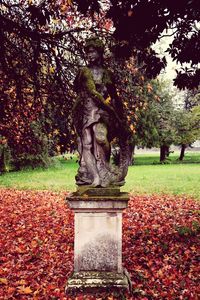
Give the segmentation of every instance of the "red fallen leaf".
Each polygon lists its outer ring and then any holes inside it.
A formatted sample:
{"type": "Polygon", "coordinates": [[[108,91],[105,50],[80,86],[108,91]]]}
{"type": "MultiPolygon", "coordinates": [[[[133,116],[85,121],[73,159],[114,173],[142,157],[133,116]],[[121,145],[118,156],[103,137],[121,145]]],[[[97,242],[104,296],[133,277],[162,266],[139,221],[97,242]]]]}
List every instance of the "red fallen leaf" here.
{"type": "Polygon", "coordinates": [[[27,251],[27,246],[22,244],[23,245],[18,245],[20,246],[16,247],[16,252],[20,254],[26,253],[27,251]]]}
{"type": "Polygon", "coordinates": [[[49,284],[46,289],[48,290],[52,290],[56,289],[56,285],[50,284],[49,284]]]}
{"type": "Polygon", "coordinates": [[[13,287],[8,287],[7,292],[9,296],[13,294],[14,293],[16,289],[13,287]]]}
{"type": "Polygon", "coordinates": [[[9,259],[8,258],[3,256],[1,257],[0,258],[0,262],[5,262],[9,259]]]}
{"type": "MultiPolygon", "coordinates": [[[[16,296],[23,298],[30,297],[35,300],[57,298],[63,300],[74,300],[74,296],[70,297],[64,293],[67,278],[73,268],[73,245],[74,223],[73,214],[69,209],[64,201],[65,193],[56,193],[45,191],[21,191],[5,189],[0,189],[1,208],[0,213],[0,232],[3,236],[4,243],[1,244],[0,250],[3,255],[4,259],[0,258],[2,267],[0,273],[0,278],[8,278],[17,289],[1,283],[0,298],[5,299],[16,296]],[[31,294],[16,294],[19,289],[19,285],[25,288],[31,281],[31,294]],[[15,251],[18,246],[20,251],[15,251]]],[[[130,199],[128,208],[123,215],[123,263],[129,272],[134,288],[134,297],[125,294],[127,300],[136,299],[176,299],[180,298],[194,299],[198,292],[199,286],[197,280],[199,274],[198,257],[198,240],[200,232],[198,231],[199,217],[200,203],[193,200],[188,197],[163,195],[134,196],[130,199]],[[190,233],[185,236],[185,232],[190,233]]],[[[83,296],[88,300],[97,300],[96,296],[85,295],[77,295],[77,300],[81,300],[83,296]]],[[[113,295],[97,295],[99,299],[107,299],[113,295]]]]}

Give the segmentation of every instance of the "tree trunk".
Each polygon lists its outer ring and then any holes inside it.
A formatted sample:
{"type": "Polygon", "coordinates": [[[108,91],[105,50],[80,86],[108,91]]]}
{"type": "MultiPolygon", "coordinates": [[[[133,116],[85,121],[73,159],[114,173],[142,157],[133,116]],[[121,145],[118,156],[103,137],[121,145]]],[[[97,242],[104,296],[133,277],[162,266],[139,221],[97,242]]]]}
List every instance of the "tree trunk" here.
{"type": "Polygon", "coordinates": [[[131,158],[129,164],[129,166],[134,165],[135,161],[135,143],[131,144],[131,154],[132,152],[131,158]]]}
{"type": "Polygon", "coordinates": [[[6,172],[6,149],[5,145],[2,145],[0,149],[0,174],[6,172]]]}
{"type": "Polygon", "coordinates": [[[161,145],[160,148],[160,162],[161,162],[165,161],[168,149],[169,149],[169,147],[165,145],[161,145]]]}
{"type": "Polygon", "coordinates": [[[182,144],[181,146],[181,150],[179,158],[180,161],[182,161],[185,155],[186,144],[182,144]]]}
{"type": "Polygon", "coordinates": [[[166,146],[166,157],[169,157],[170,153],[170,147],[168,146],[166,146]]]}

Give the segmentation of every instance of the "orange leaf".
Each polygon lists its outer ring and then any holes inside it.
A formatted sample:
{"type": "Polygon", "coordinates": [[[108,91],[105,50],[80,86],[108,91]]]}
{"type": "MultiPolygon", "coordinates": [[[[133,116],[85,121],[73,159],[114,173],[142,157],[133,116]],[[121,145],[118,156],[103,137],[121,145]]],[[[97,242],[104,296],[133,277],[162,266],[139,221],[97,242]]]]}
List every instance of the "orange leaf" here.
{"type": "Polygon", "coordinates": [[[13,287],[8,287],[7,291],[8,295],[10,295],[14,293],[15,292],[15,288],[13,287]]]}
{"type": "Polygon", "coordinates": [[[31,242],[31,246],[34,247],[34,248],[38,246],[38,242],[36,240],[32,240],[31,242]]]}
{"type": "Polygon", "coordinates": [[[21,294],[27,294],[25,295],[30,294],[33,292],[30,287],[21,286],[16,289],[18,289],[18,293],[21,294]]]}
{"type": "Polygon", "coordinates": [[[8,280],[5,278],[0,278],[0,284],[4,284],[7,285],[8,284],[8,280]]]}
{"type": "Polygon", "coordinates": [[[26,281],[23,279],[19,280],[21,281],[17,281],[17,284],[20,285],[27,285],[27,281],[26,281]]]}

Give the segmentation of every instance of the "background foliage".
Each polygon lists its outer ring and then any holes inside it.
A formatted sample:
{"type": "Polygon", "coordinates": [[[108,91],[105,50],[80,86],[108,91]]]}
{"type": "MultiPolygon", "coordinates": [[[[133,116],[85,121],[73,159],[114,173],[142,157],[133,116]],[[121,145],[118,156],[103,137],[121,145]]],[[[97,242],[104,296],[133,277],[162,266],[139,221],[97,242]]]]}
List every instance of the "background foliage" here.
{"type": "MultiPolygon", "coordinates": [[[[173,40],[168,50],[173,59],[182,63],[189,62],[191,66],[181,71],[177,71],[176,85],[180,88],[186,87],[192,89],[188,99],[195,98],[194,103],[199,103],[198,97],[199,73],[198,65],[199,61],[199,23],[200,13],[197,0],[185,0],[175,4],[170,0],[162,1],[158,0],[152,1],[114,1],[110,0],[102,1],[93,0],[87,1],[77,0],[72,2],[67,0],[57,1],[48,1],[20,0],[14,1],[2,0],[0,4],[0,36],[1,40],[0,49],[1,53],[0,66],[1,87],[0,92],[0,125],[1,143],[6,142],[7,147],[10,151],[15,168],[19,169],[27,165],[48,165],[50,156],[67,151],[75,151],[76,138],[72,126],[71,111],[76,96],[73,90],[73,82],[78,69],[85,61],[83,46],[87,36],[98,35],[106,45],[105,62],[115,74],[118,91],[126,109],[128,122],[133,134],[133,148],[136,141],[149,146],[156,144],[162,146],[161,137],[167,134],[170,141],[166,142],[167,146],[174,140],[171,128],[167,133],[166,124],[172,122],[160,116],[160,123],[156,119],[161,111],[156,104],[167,102],[163,99],[173,97],[168,90],[168,96],[160,96],[161,90],[160,85],[149,81],[156,77],[166,64],[165,57],[160,58],[151,47],[155,42],[163,37],[163,31],[167,29],[173,40]],[[160,129],[153,124],[160,124],[160,129]],[[161,127],[166,131],[161,133],[161,127]]],[[[3,164],[1,155],[1,166],[3,164]]]]}

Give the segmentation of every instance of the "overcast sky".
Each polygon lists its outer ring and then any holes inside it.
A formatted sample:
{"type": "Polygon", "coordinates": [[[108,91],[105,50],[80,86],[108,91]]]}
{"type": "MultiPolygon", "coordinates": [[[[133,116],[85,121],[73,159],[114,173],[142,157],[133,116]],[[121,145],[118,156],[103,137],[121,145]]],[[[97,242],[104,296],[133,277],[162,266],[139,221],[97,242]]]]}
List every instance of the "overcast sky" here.
{"type": "Polygon", "coordinates": [[[174,86],[173,84],[173,80],[176,76],[176,72],[175,69],[179,69],[181,66],[181,65],[176,63],[176,61],[173,61],[171,57],[168,53],[169,52],[165,52],[169,46],[173,39],[173,36],[169,36],[171,37],[163,37],[160,41],[156,42],[154,46],[153,47],[154,49],[160,56],[161,57],[165,56],[167,61],[167,65],[165,69],[163,70],[159,76],[160,78],[165,79],[168,81],[169,81],[169,87],[176,95],[173,100],[175,106],[180,107],[182,106],[183,102],[184,91],[181,91],[174,86]]]}

